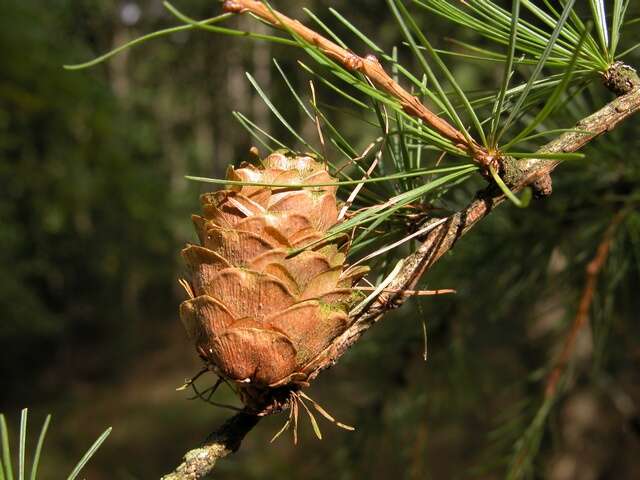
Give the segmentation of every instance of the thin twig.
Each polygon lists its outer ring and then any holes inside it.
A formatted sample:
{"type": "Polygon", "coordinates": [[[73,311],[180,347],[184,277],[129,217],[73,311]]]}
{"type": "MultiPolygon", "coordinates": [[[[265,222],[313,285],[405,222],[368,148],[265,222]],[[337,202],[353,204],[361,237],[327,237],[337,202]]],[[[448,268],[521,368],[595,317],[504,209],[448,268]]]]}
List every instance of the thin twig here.
{"type": "Polygon", "coordinates": [[[327,151],[318,113],[317,101],[316,97],[316,93],[313,81],[310,79],[309,84],[312,96],[312,105],[314,109],[314,116],[315,124],[321,146],[324,160],[326,162],[328,157],[327,156],[327,151]]]}
{"type": "MultiPolygon", "coordinates": [[[[364,183],[358,183],[349,196],[345,202],[339,213],[338,218],[338,222],[345,216],[353,202],[364,185],[364,183]]],[[[377,166],[382,155],[382,148],[377,153],[373,161],[362,178],[362,180],[368,179],[375,168],[377,166]]],[[[363,158],[368,152],[375,144],[373,142],[365,151],[361,156],[363,158]]]]}
{"type": "Polygon", "coordinates": [[[371,259],[397,247],[417,237],[421,237],[431,230],[435,229],[439,225],[440,225],[446,221],[446,219],[441,219],[430,223],[424,227],[413,233],[391,244],[385,246],[361,258],[352,264],[350,268],[365,262],[371,259]]]}
{"type": "Polygon", "coordinates": [[[545,400],[555,396],[559,382],[573,354],[578,335],[588,322],[590,309],[596,289],[598,277],[607,259],[614,236],[615,231],[627,213],[623,210],[617,213],[606,230],[593,258],[586,267],[586,280],[577,311],[570,328],[565,338],[562,350],[553,369],[547,378],[545,389],[545,400]]]}
{"type": "Polygon", "coordinates": [[[291,31],[310,44],[316,46],[326,55],[342,64],[346,69],[364,74],[377,86],[398,100],[407,113],[420,119],[456,144],[466,149],[475,157],[485,150],[475,142],[469,143],[465,135],[426,107],[418,98],[406,90],[389,76],[375,56],[371,55],[361,57],[350,51],[345,49],[299,22],[286,16],[278,11],[269,9],[264,3],[254,0],[226,0],[223,4],[223,11],[237,14],[250,13],[264,20],[279,29],[285,29],[291,31]]]}
{"type": "Polygon", "coordinates": [[[210,437],[204,446],[192,450],[186,453],[183,459],[183,463],[172,473],[163,476],[161,480],[195,480],[204,478],[213,471],[217,461],[236,451],[239,447],[244,437],[259,421],[261,417],[243,412],[239,412],[229,419],[210,437]]]}
{"type": "Polygon", "coordinates": [[[194,396],[187,399],[192,400],[198,399],[204,401],[209,404],[220,408],[227,409],[239,412],[243,412],[243,408],[237,407],[232,405],[216,402],[211,400],[212,395],[216,391],[218,387],[223,381],[223,380],[219,378],[216,383],[212,386],[201,392],[197,387],[195,381],[190,384],[194,392],[194,396]]]}
{"type": "MultiPolygon", "coordinates": [[[[389,289],[385,288],[385,289],[380,290],[381,292],[399,294],[411,296],[431,296],[447,294],[454,294],[458,292],[454,289],[448,289],[426,290],[406,290],[389,289]]],[[[376,290],[376,287],[354,287],[354,290],[368,291],[372,291],[376,290]]]]}

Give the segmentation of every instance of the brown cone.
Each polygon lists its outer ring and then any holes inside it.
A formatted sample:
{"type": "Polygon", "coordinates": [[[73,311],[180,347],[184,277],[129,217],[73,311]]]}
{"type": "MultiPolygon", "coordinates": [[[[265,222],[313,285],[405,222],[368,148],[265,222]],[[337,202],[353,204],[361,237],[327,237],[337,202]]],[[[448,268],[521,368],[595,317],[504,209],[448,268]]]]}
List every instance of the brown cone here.
{"type": "MultiPolygon", "coordinates": [[[[201,245],[188,245],[182,252],[189,273],[192,298],[182,303],[180,310],[181,319],[201,356],[216,373],[243,386],[260,389],[288,383],[292,379],[298,381],[306,378],[305,368],[348,326],[348,309],[356,298],[351,287],[367,272],[364,267],[344,278],[345,238],[319,242],[339,220],[335,186],[318,186],[313,188],[234,185],[227,189],[201,196],[203,214],[192,216],[201,245]],[[289,255],[301,248],[306,248],[296,254],[289,255]]],[[[335,182],[323,165],[309,157],[274,153],[264,159],[260,168],[245,163],[238,169],[229,168],[228,180],[287,185],[313,185],[335,182]]]]}

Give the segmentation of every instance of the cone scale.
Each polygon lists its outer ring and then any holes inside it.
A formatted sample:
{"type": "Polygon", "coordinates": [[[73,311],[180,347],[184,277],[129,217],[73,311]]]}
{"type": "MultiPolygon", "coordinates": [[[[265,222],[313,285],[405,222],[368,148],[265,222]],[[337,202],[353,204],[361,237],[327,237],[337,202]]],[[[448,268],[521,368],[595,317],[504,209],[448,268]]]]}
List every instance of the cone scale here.
{"type": "Polygon", "coordinates": [[[188,271],[189,298],[180,305],[180,317],[199,354],[209,368],[223,378],[236,384],[243,400],[247,404],[280,388],[293,388],[304,385],[312,365],[335,338],[345,331],[349,324],[348,310],[358,298],[352,288],[367,270],[365,266],[345,272],[347,236],[327,240],[327,231],[338,223],[337,187],[322,185],[335,182],[322,164],[307,156],[294,156],[277,152],[265,158],[259,167],[244,163],[239,169],[229,168],[227,180],[278,185],[306,185],[289,187],[250,185],[230,185],[227,189],[201,195],[202,215],[192,216],[201,245],[187,245],[182,252],[188,271]]]}

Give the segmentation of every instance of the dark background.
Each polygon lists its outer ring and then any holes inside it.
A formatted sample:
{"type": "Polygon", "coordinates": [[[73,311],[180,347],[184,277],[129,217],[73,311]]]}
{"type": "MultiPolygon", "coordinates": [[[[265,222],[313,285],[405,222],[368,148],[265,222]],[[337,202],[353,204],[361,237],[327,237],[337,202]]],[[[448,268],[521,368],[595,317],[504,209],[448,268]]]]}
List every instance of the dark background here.
{"type": "MultiPolygon", "coordinates": [[[[70,72],[60,66],[86,60],[147,32],[177,23],[156,0],[133,2],[52,0],[47,2],[4,0],[0,22],[0,407],[9,417],[12,434],[16,435],[20,407],[30,407],[30,443],[46,413],[55,415],[43,453],[42,478],[62,478],[107,425],[114,431],[86,470],[86,479],[156,478],[174,467],[183,453],[203,440],[228,414],[175,389],[201,368],[176,314],[183,295],[176,282],[182,271],[179,249],[194,237],[189,217],[206,186],[185,180],[183,175],[222,176],[227,165],[248,159],[252,139],[231,116],[232,109],[246,114],[266,130],[288,137],[243,76],[248,70],[296,126],[302,119],[270,59],[275,56],[306,95],[308,79],[294,65],[304,52],[201,32],[186,32],[148,42],[88,71],[70,72]]],[[[358,428],[351,434],[322,421],[324,441],[314,439],[310,426],[303,423],[301,444],[295,448],[286,435],[271,445],[267,442],[285,420],[280,416],[265,420],[252,432],[237,455],[219,464],[217,478],[501,478],[510,451],[536,409],[545,368],[553,357],[574,314],[584,280],[584,268],[624,196],[639,195],[638,120],[632,118],[621,129],[587,150],[588,159],[559,169],[554,196],[523,211],[506,205],[466,239],[426,279],[429,287],[457,288],[457,296],[414,300],[377,326],[331,370],[320,377],[309,393],[339,419],[358,428]],[[422,318],[429,322],[429,358],[423,361],[422,318]]],[[[610,261],[599,283],[592,332],[580,342],[569,388],[554,411],[543,439],[538,469],[542,478],[637,478],[640,447],[636,406],[640,398],[639,298],[640,220],[632,213],[614,242],[610,261]]],[[[399,42],[398,31],[382,1],[303,2],[332,24],[325,7],[334,6],[386,49],[399,42]]],[[[500,66],[459,60],[451,65],[465,88],[497,88],[501,75],[500,66]]],[[[445,36],[480,43],[477,37],[437,18],[421,18],[429,37],[441,46],[445,36]]],[[[217,2],[197,0],[175,4],[196,19],[217,14],[217,2]]],[[[362,147],[371,141],[344,117],[341,132],[362,147]]],[[[596,87],[582,104],[593,110],[612,97],[596,87]]],[[[304,19],[299,2],[277,1],[277,8],[304,19]]],[[[234,24],[253,30],[266,29],[248,18],[234,24]]],[[[628,46],[638,41],[638,26],[629,26],[628,46]]],[[[299,124],[299,128],[313,139],[314,125],[299,124]]],[[[230,393],[220,391],[216,399],[233,403],[230,393]]],[[[366,54],[366,48],[354,41],[354,50],[366,54]]],[[[331,91],[319,90],[329,100],[331,91]]]]}

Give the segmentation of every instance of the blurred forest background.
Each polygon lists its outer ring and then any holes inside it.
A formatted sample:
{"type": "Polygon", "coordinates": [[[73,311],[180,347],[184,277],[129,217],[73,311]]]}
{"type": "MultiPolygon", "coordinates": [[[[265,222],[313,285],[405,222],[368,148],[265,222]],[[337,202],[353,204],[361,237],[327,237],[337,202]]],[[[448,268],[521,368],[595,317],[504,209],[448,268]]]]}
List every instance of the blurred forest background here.
{"type": "MultiPolygon", "coordinates": [[[[190,218],[206,185],[186,181],[184,175],[222,177],[227,165],[248,159],[252,140],[230,114],[239,110],[265,129],[288,137],[244,77],[248,70],[295,126],[313,134],[314,124],[305,125],[271,59],[275,56],[306,96],[308,78],[295,66],[303,51],[196,31],[183,32],[133,48],[91,70],[66,72],[61,65],[84,61],[148,32],[176,24],[159,1],[51,0],[47,2],[4,0],[0,24],[0,410],[8,414],[15,435],[19,408],[29,406],[34,427],[49,411],[55,415],[43,455],[42,478],[58,478],[57,472],[69,470],[99,433],[112,424],[114,431],[84,472],[89,479],[154,479],[173,468],[185,451],[201,442],[228,414],[175,389],[201,367],[178,319],[177,308],[184,295],[176,284],[183,267],[178,253],[185,242],[194,240],[190,218]]],[[[554,195],[523,210],[505,205],[459,245],[426,279],[429,287],[457,288],[457,296],[415,299],[374,328],[335,368],[321,376],[309,392],[340,420],[358,427],[352,434],[324,424],[325,440],[317,442],[308,426],[303,427],[301,445],[294,447],[286,437],[267,443],[285,419],[270,417],[251,433],[238,454],[220,463],[216,478],[436,478],[501,478],[500,466],[540,405],[541,383],[574,315],[585,280],[584,270],[614,215],[626,204],[629,213],[616,233],[607,265],[600,276],[589,328],[580,340],[567,387],[551,415],[538,458],[540,477],[555,479],[640,478],[640,213],[640,118],[631,118],[623,127],[588,147],[586,160],[562,166],[554,177],[554,195]],[[428,359],[424,360],[423,318],[428,324],[428,359]]],[[[398,31],[382,0],[305,1],[277,0],[278,9],[302,19],[301,2],[330,24],[336,24],[326,7],[333,6],[384,47],[401,44],[398,31]]],[[[456,58],[450,62],[457,79],[468,89],[496,89],[502,74],[499,66],[456,58]]],[[[431,40],[448,48],[445,37],[483,44],[477,37],[441,19],[419,17],[431,40]]],[[[596,84],[575,107],[575,120],[613,98],[596,84]]],[[[175,4],[194,18],[209,18],[220,10],[216,1],[183,0],[175,4]]],[[[346,116],[340,132],[362,148],[372,141],[346,116]]],[[[640,42],[640,25],[629,26],[624,45],[640,42]]],[[[247,18],[237,18],[234,24],[254,31],[266,28],[247,18]]],[[[640,56],[633,54],[627,63],[640,66],[640,56]]],[[[319,89],[320,98],[331,99],[331,91],[319,89]]],[[[227,391],[217,399],[233,402],[227,391]]]]}

